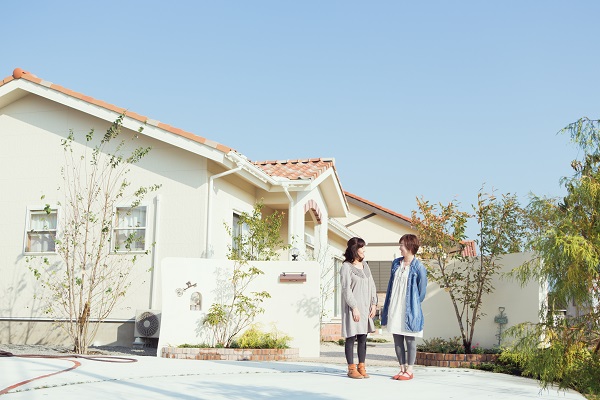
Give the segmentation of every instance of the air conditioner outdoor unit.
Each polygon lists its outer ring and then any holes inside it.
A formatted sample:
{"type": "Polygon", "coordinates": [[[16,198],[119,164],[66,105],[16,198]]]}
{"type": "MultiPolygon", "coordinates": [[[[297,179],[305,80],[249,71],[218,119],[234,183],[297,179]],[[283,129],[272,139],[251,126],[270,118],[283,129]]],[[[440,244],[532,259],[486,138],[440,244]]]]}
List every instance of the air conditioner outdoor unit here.
{"type": "Polygon", "coordinates": [[[158,338],[160,331],[160,326],[161,314],[160,310],[137,310],[136,314],[134,332],[134,337],[158,338]]]}

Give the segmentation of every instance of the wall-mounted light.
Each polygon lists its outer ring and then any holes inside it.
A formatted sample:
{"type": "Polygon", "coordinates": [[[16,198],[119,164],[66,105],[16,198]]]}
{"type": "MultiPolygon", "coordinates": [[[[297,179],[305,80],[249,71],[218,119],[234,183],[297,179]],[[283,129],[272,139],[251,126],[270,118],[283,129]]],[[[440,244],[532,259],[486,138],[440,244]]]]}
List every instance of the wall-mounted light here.
{"type": "Polygon", "coordinates": [[[298,257],[300,252],[298,248],[297,247],[293,247],[290,251],[291,251],[292,261],[298,261],[298,257]]]}
{"type": "Polygon", "coordinates": [[[280,282],[306,282],[307,277],[305,273],[303,272],[284,272],[280,274],[279,279],[280,282]]]}

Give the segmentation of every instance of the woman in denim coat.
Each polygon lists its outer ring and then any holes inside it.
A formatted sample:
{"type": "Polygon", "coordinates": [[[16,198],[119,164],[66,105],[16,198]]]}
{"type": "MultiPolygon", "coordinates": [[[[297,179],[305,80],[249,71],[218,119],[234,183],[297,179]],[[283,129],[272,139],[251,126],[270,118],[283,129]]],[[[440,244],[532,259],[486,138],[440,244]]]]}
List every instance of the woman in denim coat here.
{"type": "Polygon", "coordinates": [[[421,304],[425,297],[427,284],[427,272],[421,261],[415,257],[420,245],[417,235],[405,234],[399,240],[401,257],[392,261],[391,273],[381,317],[381,323],[386,327],[387,331],[393,334],[395,349],[400,366],[400,372],[391,379],[398,380],[409,380],[413,378],[413,368],[416,358],[416,337],[423,337],[423,331],[424,319],[421,304]]]}

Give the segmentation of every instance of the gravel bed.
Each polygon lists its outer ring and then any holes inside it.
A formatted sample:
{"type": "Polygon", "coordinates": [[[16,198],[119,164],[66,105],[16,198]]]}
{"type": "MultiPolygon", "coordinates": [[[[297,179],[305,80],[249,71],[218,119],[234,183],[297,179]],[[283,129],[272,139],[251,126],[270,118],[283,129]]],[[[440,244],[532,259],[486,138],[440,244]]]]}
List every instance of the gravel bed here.
{"type": "MultiPolygon", "coordinates": [[[[0,344],[0,352],[7,352],[16,355],[65,355],[74,354],[72,347],[44,345],[31,345],[9,344],[0,344]]],[[[102,355],[125,356],[129,355],[142,356],[156,356],[156,348],[145,347],[140,349],[135,349],[123,346],[90,346],[88,355],[102,355]]]]}
{"type": "MultiPolygon", "coordinates": [[[[14,355],[66,355],[73,354],[72,348],[64,346],[36,345],[0,344],[0,355],[3,352],[10,353],[14,355]]],[[[369,342],[367,349],[367,364],[374,366],[398,366],[392,343],[373,343],[369,342]]],[[[316,358],[301,358],[290,361],[299,362],[307,362],[324,363],[346,365],[344,350],[344,346],[331,342],[322,342],[320,349],[320,357],[316,358]]],[[[140,349],[122,346],[94,346],[89,348],[89,355],[126,356],[143,356],[156,357],[156,348],[146,347],[140,349]]]]}

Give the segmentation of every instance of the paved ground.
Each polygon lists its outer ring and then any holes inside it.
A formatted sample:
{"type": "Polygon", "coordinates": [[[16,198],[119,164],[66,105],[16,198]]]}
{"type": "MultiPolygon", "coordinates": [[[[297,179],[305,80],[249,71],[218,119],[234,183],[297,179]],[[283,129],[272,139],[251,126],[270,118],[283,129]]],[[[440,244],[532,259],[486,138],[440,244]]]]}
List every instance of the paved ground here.
{"type": "MultiPolygon", "coordinates": [[[[320,359],[285,362],[254,362],[200,361],[165,359],[149,356],[130,355],[126,349],[100,349],[99,351],[112,354],[103,359],[0,357],[0,396],[4,395],[8,399],[58,399],[62,400],[99,399],[278,399],[395,399],[405,396],[421,399],[585,399],[576,392],[541,391],[536,381],[523,378],[474,370],[426,367],[415,367],[415,380],[403,382],[390,380],[397,370],[391,343],[369,345],[368,356],[370,379],[354,380],[347,378],[343,347],[332,344],[323,344],[320,359]]],[[[56,351],[45,351],[56,356],[56,351]]],[[[7,350],[5,346],[0,345],[0,350],[7,350]]]]}

